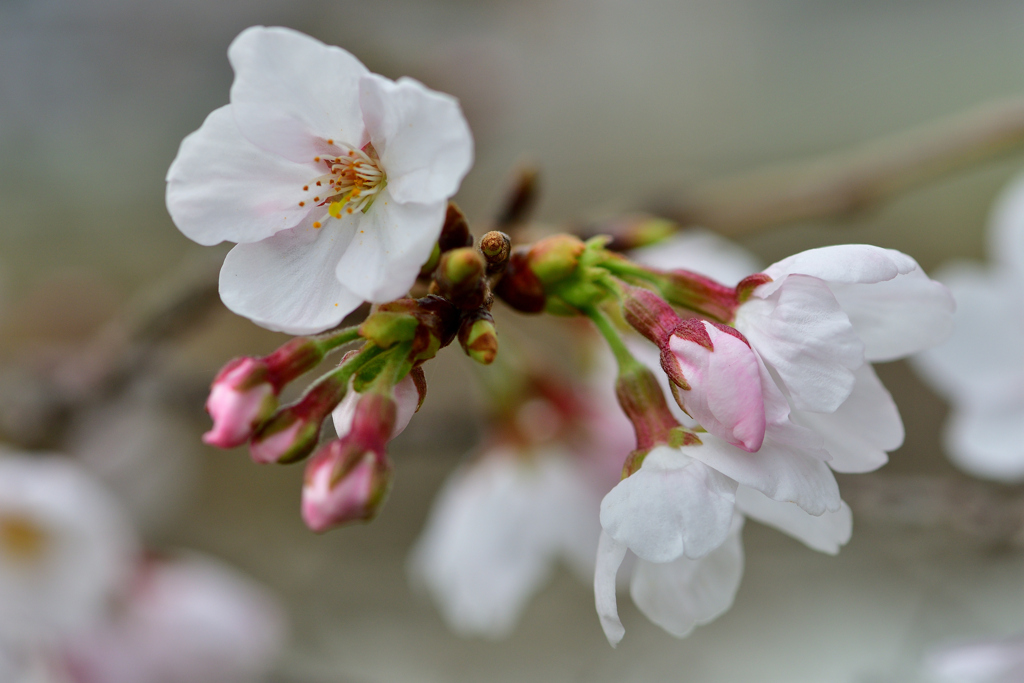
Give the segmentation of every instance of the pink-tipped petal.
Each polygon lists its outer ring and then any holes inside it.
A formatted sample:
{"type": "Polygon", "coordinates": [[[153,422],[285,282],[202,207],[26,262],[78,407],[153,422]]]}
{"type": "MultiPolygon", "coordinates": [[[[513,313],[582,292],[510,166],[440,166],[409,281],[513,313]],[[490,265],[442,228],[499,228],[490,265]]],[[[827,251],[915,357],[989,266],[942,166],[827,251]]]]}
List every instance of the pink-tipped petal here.
{"type": "Polygon", "coordinates": [[[682,400],[684,409],[707,431],[744,450],[757,451],[763,443],[766,423],[759,368],[756,356],[744,341],[705,321],[704,326],[713,346],[713,352],[698,343],[676,335],[670,338],[669,347],[691,389],[676,391],[676,396],[682,400]]]}

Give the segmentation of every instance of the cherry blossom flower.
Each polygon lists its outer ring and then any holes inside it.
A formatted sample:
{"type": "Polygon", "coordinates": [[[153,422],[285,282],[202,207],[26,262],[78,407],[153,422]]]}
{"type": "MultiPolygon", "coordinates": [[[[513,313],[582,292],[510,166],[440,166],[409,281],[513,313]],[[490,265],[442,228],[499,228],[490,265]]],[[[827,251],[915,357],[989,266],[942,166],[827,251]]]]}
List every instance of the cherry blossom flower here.
{"type": "Polygon", "coordinates": [[[562,560],[582,578],[591,576],[600,528],[597,515],[601,492],[579,470],[586,464],[567,452],[548,448],[525,454],[504,448],[489,451],[451,475],[436,500],[425,529],[410,557],[409,571],[414,583],[432,594],[450,628],[460,635],[497,639],[509,636],[531,596],[546,582],[558,560],[562,560]]]}
{"type": "Polygon", "coordinates": [[[167,209],[184,235],[206,246],[227,240],[238,243],[227,256],[220,276],[220,296],[231,310],[271,329],[300,334],[331,328],[363,301],[386,302],[406,293],[430,254],[442,228],[447,204],[473,161],[472,136],[456,100],[406,77],[393,81],[371,73],[350,53],[286,28],[250,27],[233,41],[227,53],[235,73],[230,104],[211,112],[200,129],[185,138],[167,176],[167,209]]]}
{"type": "Polygon", "coordinates": [[[510,635],[527,603],[561,561],[587,583],[593,575],[600,526],[598,517],[600,500],[619,478],[623,457],[632,447],[634,430],[617,405],[611,388],[614,372],[610,357],[599,356],[587,381],[575,386],[568,384],[552,388],[557,397],[527,399],[519,405],[507,430],[517,435],[495,442],[451,474],[436,498],[425,527],[409,558],[410,581],[433,597],[448,625],[458,634],[496,639],[510,635]]]}
{"type": "Polygon", "coordinates": [[[952,403],[952,412],[944,434],[946,450],[957,465],[973,475],[1008,482],[1024,481],[1024,356],[1021,352],[1021,341],[1024,337],[1024,178],[1017,178],[1004,192],[993,210],[989,226],[990,266],[961,262],[947,265],[936,276],[950,288],[957,300],[956,329],[947,343],[916,356],[915,367],[923,378],[952,403]]]}
{"type": "Polygon", "coordinates": [[[118,506],[95,481],[72,461],[56,456],[27,456],[5,451],[0,452],[0,640],[27,648],[42,646],[86,629],[104,617],[111,600],[132,569],[136,555],[136,538],[118,506]]]}
{"type": "Polygon", "coordinates": [[[286,623],[282,607],[262,586],[218,561],[198,554],[151,561],[143,566],[116,616],[63,647],[71,683],[191,683],[201,681],[224,683],[244,683],[265,678],[284,645],[286,623]]]}
{"type": "MultiPolygon", "coordinates": [[[[623,559],[631,552],[638,557],[633,582],[634,600],[650,619],[680,636],[726,610],[738,585],[742,559],[731,539],[739,519],[752,516],[822,552],[835,553],[849,538],[853,523],[849,509],[841,500],[832,471],[864,472],[884,464],[887,452],[901,445],[903,428],[893,401],[871,368],[870,361],[890,360],[938,343],[948,333],[954,303],[943,286],[927,278],[911,257],[890,250],[854,245],[807,251],[765,269],[771,280],[757,286],[737,311],[734,324],[748,341],[757,359],[765,417],[764,443],[752,453],[712,433],[698,433],[700,443],[657,447],[646,454],[638,468],[605,496],[600,514],[603,532],[595,580],[595,596],[604,631],[614,645],[623,635],[615,603],[614,578],[623,559]]],[[[665,366],[650,351],[641,354],[652,369],[665,366]]],[[[672,408],[691,427],[697,421],[672,408]]]]}

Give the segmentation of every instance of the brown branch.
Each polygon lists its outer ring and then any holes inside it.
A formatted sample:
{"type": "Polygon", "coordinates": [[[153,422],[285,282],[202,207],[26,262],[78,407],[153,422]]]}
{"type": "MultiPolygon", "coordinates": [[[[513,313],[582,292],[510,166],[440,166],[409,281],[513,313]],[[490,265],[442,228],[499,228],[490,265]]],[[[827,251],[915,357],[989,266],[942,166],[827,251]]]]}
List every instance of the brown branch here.
{"type": "Polygon", "coordinates": [[[1017,547],[1024,548],[1024,487],[1002,485],[974,480],[965,476],[901,475],[882,473],[842,476],[841,486],[843,497],[854,511],[857,522],[917,530],[951,531],[962,537],[993,548],[1017,547]]]}
{"type": "Polygon", "coordinates": [[[1024,99],[1013,99],[985,105],[963,114],[910,131],[875,141],[838,155],[765,170],[727,180],[713,182],[697,189],[681,201],[667,203],[657,212],[685,226],[697,225],[712,229],[728,236],[736,236],[771,227],[808,220],[840,218],[857,213],[945,175],[1024,147],[1024,99]]]}

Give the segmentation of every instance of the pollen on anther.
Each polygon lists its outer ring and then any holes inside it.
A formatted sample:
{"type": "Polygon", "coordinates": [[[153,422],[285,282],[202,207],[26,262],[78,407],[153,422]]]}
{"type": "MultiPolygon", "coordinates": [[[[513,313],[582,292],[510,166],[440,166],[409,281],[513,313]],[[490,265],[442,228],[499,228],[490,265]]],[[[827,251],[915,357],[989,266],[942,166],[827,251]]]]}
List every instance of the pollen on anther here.
{"type": "Polygon", "coordinates": [[[333,139],[328,139],[327,142],[329,144],[334,144],[334,143],[333,139]]]}
{"type": "Polygon", "coordinates": [[[308,191],[309,188],[307,184],[306,186],[303,186],[303,191],[308,191]]]}
{"type": "Polygon", "coordinates": [[[299,204],[300,208],[301,207],[305,205],[305,203],[304,201],[300,201],[299,204]]]}
{"type": "Polygon", "coordinates": [[[317,186],[321,186],[322,185],[321,181],[317,181],[316,184],[317,186]]]}
{"type": "Polygon", "coordinates": [[[317,195],[315,198],[314,196],[314,201],[319,201],[320,199],[317,195]]]}
{"type": "Polygon", "coordinates": [[[315,229],[318,229],[322,227],[322,224],[318,221],[316,221],[312,224],[315,229]]]}
{"type": "Polygon", "coordinates": [[[321,158],[322,157],[317,156],[313,158],[315,162],[320,162],[321,158]]]}

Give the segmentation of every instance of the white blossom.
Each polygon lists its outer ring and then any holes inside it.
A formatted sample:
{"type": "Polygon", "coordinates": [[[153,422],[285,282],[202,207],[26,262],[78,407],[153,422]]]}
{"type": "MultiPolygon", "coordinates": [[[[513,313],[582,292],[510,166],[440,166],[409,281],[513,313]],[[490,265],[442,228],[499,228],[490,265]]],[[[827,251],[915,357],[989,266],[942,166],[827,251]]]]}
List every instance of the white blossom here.
{"type": "Polygon", "coordinates": [[[117,505],[99,485],[72,460],[50,455],[28,456],[0,450],[0,638],[19,647],[35,648],[88,628],[104,618],[113,598],[134,567],[137,549],[133,531],[117,505]]]}
{"type": "Polygon", "coordinates": [[[383,302],[405,295],[430,254],[442,228],[447,203],[473,162],[472,138],[457,101],[406,77],[396,82],[370,72],[350,53],[286,28],[250,27],[235,39],[227,52],[235,74],[230,104],[212,112],[199,130],[185,138],[167,176],[167,206],[177,226],[187,236],[205,246],[227,241],[238,243],[225,260],[220,279],[221,298],[231,310],[269,328],[300,335],[332,327],[363,301],[383,302]]]}
{"type": "Polygon", "coordinates": [[[1021,351],[1021,341],[1024,337],[1024,178],[1018,178],[1006,189],[994,208],[989,227],[990,263],[986,266],[964,262],[947,265],[937,276],[950,288],[957,300],[956,329],[946,344],[927,351],[915,358],[915,367],[926,381],[950,401],[953,409],[943,435],[946,449],[957,465],[974,475],[1007,482],[1024,481],[1024,355],[1021,351]]]}

